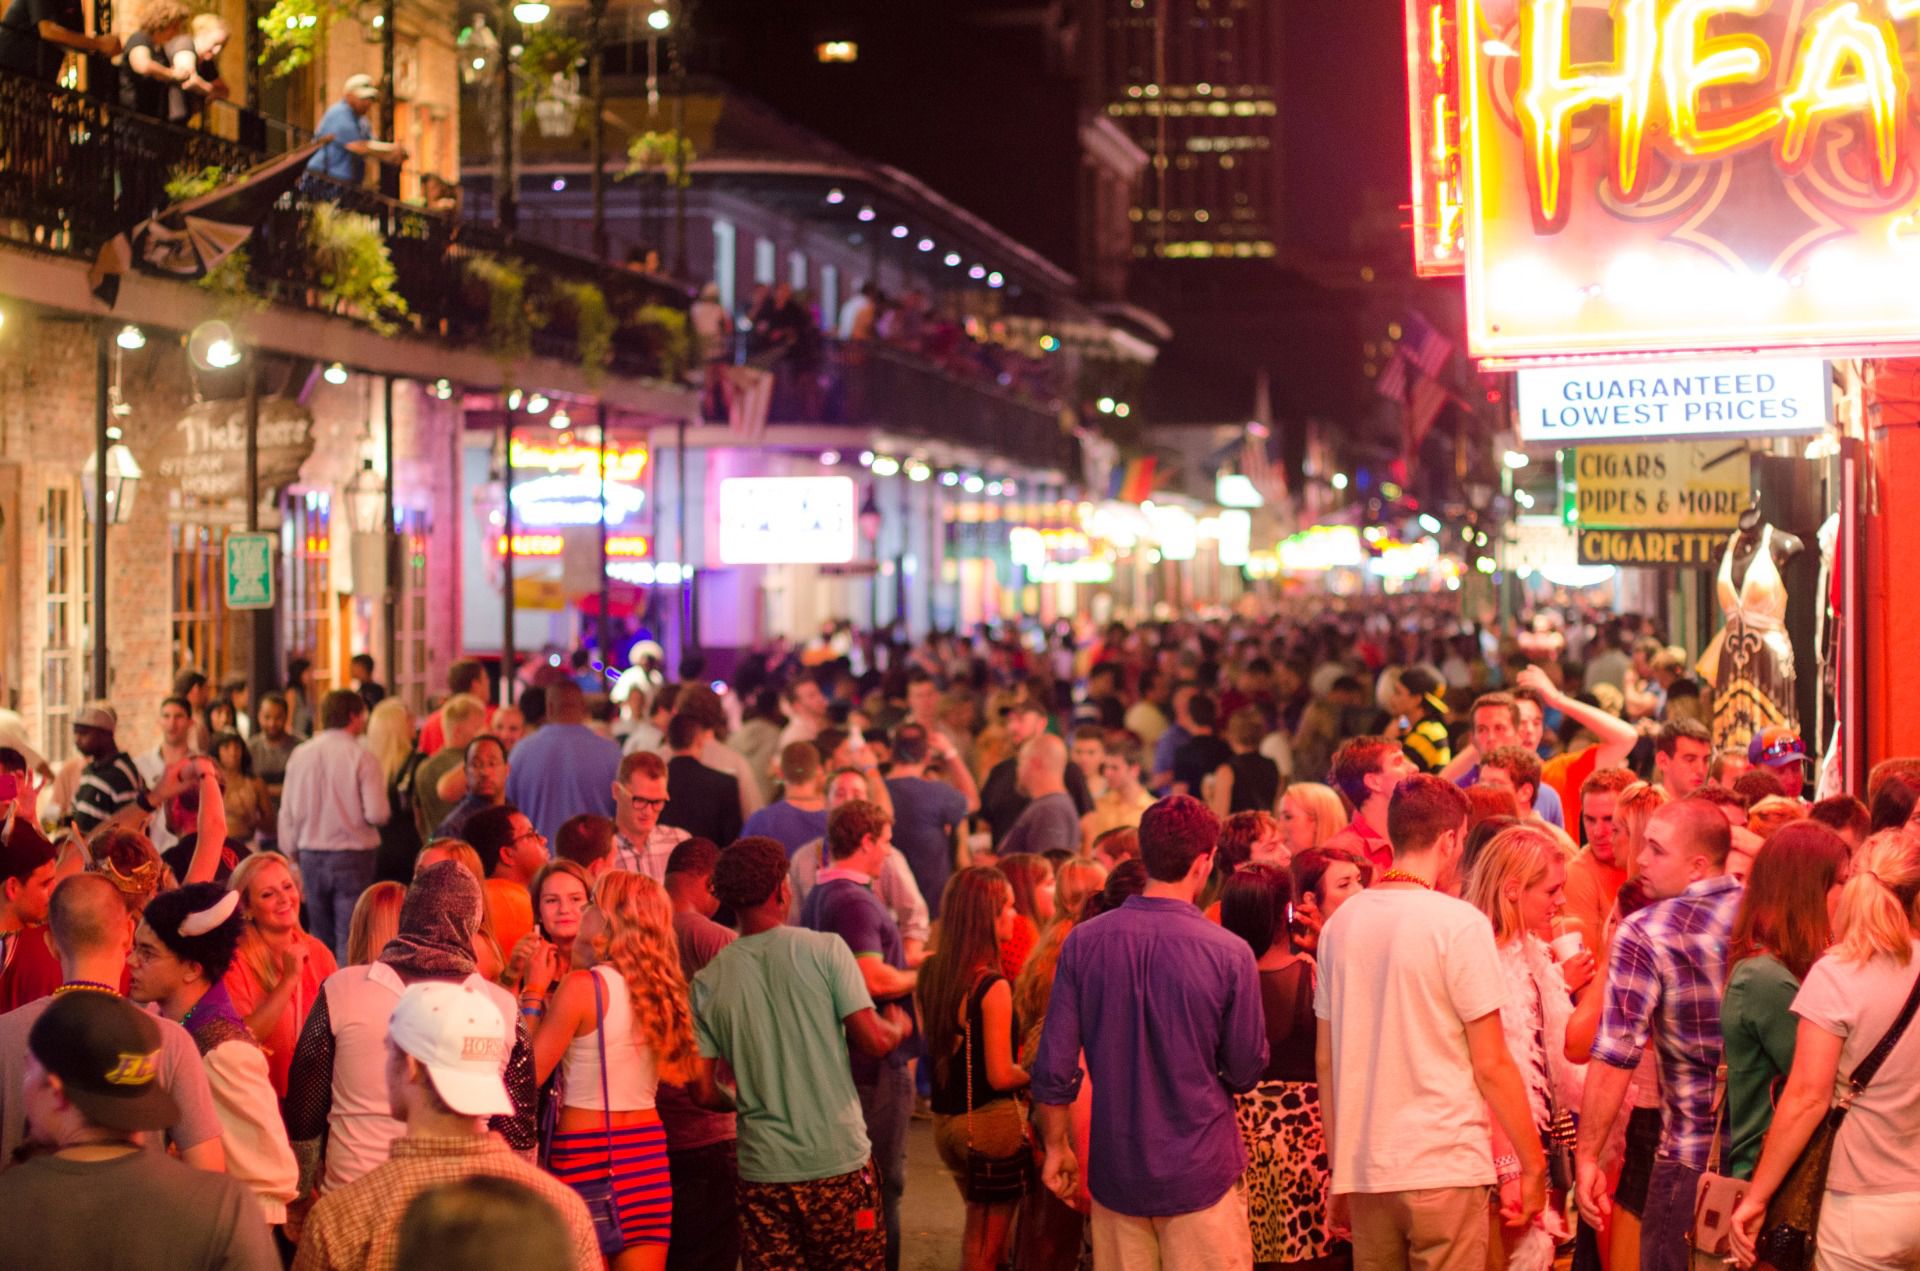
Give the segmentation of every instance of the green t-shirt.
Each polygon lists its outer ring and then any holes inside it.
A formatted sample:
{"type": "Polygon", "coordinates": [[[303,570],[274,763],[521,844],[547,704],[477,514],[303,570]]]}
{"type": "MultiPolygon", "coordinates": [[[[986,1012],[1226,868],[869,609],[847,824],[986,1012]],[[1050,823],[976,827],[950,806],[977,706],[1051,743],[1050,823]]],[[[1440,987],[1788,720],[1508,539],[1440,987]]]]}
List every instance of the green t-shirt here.
{"type": "Polygon", "coordinates": [[[1731,1176],[1750,1179],[1773,1115],[1775,1086],[1792,1069],[1798,1021],[1790,1009],[1801,984],[1782,963],[1772,956],[1763,954],[1743,960],[1730,975],[1721,1013],[1727,1071],[1728,1127],[1723,1140],[1722,1172],[1731,1176]]]}
{"type": "Polygon", "coordinates": [[[871,1152],[859,1098],[852,1080],[844,1019],[874,1005],[852,952],[839,936],[784,926],[733,941],[697,974],[690,989],[700,1056],[727,1061],[734,1073],[738,1111],[738,1169],[742,1180],[759,1183],[787,1183],[839,1176],[867,1165],[871,1152]]]}

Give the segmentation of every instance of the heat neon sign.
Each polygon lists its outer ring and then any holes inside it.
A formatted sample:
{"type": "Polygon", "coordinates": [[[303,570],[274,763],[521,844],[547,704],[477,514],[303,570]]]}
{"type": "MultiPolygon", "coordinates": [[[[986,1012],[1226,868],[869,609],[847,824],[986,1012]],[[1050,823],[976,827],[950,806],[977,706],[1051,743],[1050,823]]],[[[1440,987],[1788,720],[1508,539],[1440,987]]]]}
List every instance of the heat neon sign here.
{"type": "Polygon", "coordinates": [[[1920,329],[1920,136],[1912,110],[1913,51],[1920,42],[1919,0],[1462,0],[1455,49],[1461,71],[1469,342],[1475,356],[1513,363],[1559,356],[1782,347],[1861,349],[1914,342],[1920,329]]]}

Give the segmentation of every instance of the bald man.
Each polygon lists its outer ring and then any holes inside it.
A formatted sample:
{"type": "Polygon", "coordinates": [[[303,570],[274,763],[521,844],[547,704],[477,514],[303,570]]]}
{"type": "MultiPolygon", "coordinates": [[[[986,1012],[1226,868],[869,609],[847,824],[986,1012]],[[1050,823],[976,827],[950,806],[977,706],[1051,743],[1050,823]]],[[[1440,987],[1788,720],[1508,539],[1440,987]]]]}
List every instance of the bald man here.
{"type": "MultiPolygon", "coordinates": [[[[61,992],[116,992],[126,977],[126,959],[132,946],[134,922],[118,889],[103,874],[83,873],[64,878],[52,891],[48,922],[65,979],[61,992]]],[[[162,1153],[170,1143],[188,1165],[217,1172],[225,1170],[222,1128],[196,1043],[179,1024],[156,1018],[163,1043],[158,1063],[160,1083],[179,1105],[179,1120],[163,1134],[147,1135],[147,1147],[162,1153]]],[[[0,1161],[9,1161],[28,1131],[22,1097],[28,1033],[55,998],[49,995],[0,1016],[0,1161]]]]}
{"type": "Polygon", "coordinates": [[[1640,879],[1657,900],[1622,922],[1611,949],[1603,1012],[1586,1078],[1576,1161],[1576,1200],[1586,1221],[1599,1227],[1612,1209],[1598,1161],[1646,1045],[1656,1045],[1663,1129],[1642,1213],[1641,1256],[1642,1271],[1685,1271],[1685,1238],[1692,1215],[1697,1180],[1707,1166],[1713,1130],[1716,1071],[1723,1055],[1720,1008],[1728,939],[1741,897],[1740,885],[1725,872],[1732,837],[1726,819],[1713,803],[1688,797],[1659,808],[1649,820],[1637,862],[1640,879]]]}
{"type": "Polygon", "coordinates": [[[1001,857],[1021,852],[1040,854],[1053,850],[1076,851],[1079,844],[1079,811],[1067,788],[1068,751],[1063,740],[1050,734],[1042,734],[1025,743],[1018,754],[1018,778],[1021,791],[1031,800],[997,848],[1001,857]]]}

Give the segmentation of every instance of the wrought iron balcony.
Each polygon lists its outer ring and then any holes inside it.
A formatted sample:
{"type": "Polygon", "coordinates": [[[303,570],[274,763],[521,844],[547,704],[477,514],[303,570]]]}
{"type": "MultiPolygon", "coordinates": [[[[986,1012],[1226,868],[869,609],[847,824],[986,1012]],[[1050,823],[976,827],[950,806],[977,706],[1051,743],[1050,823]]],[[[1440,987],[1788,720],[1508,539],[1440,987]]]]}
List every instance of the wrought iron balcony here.
{"type": "MultiPolygon", "coordinates": [[[[248,243],[247,289],[284,305],[340,313],[340,301],[318,286],[307,234],[316,206],[326,204],[370,218],[385,244],[408,312],[400,321],[402,331],[464,344],[500,346],[490,315],[492,295],[470,266],[481,257],[511,263],[524,279],[523,311],[532,318],[531,351],[568,361],[578,354],[577,305],[568,285],[587,283],[599,289],[612,322],[607,368],[615,375],[658,378],[684,372],[684,334],[660,310],[686,311],[688,297],[676,284],[613,267],[445,213],[383,197],[373,190],[311,175],[276,205],[248,243]]],[[[238,110],[219,121],[234,137],[173,125],[134,113],[116,103],[0,71],[0,244],[90,261],[104,242],[168,205],[166,186],[174,170],[214,167],[235,174],[303,141],[290,127],[238,110]]]]}

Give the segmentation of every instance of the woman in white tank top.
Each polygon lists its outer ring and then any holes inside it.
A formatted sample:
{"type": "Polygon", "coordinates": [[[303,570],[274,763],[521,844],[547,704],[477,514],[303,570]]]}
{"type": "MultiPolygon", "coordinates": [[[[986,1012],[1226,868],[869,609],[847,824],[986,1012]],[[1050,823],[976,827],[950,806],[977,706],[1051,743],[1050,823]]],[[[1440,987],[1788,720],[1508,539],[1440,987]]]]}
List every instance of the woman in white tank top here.
{"type": "MultiPolygon", "coordinates": [[[[664,1266],[670,1230],[671,1200],[664,1130],[654,1104],[659,1080],[683,1082],[689,1078],[694,1052],[688,988],[680,967],[669,898],[661,884],[636,873],[613,871],[599,878],[572,950],[575,969],[560,982],[534,1040],[536,1077],[543,1084],[557,1067],[562,1071],[563,1095],[546,1167],[574,1186],[607,1177],[611,1161],[614,1197],[627,1247],[610,1259],[615,1271],[656,1271],[664,1266]]],[[[529,984],[551,983],[552,967],[529,966],[529,984]]],[[[552,956],[544,944],[534,960],[552,956]]]]}

